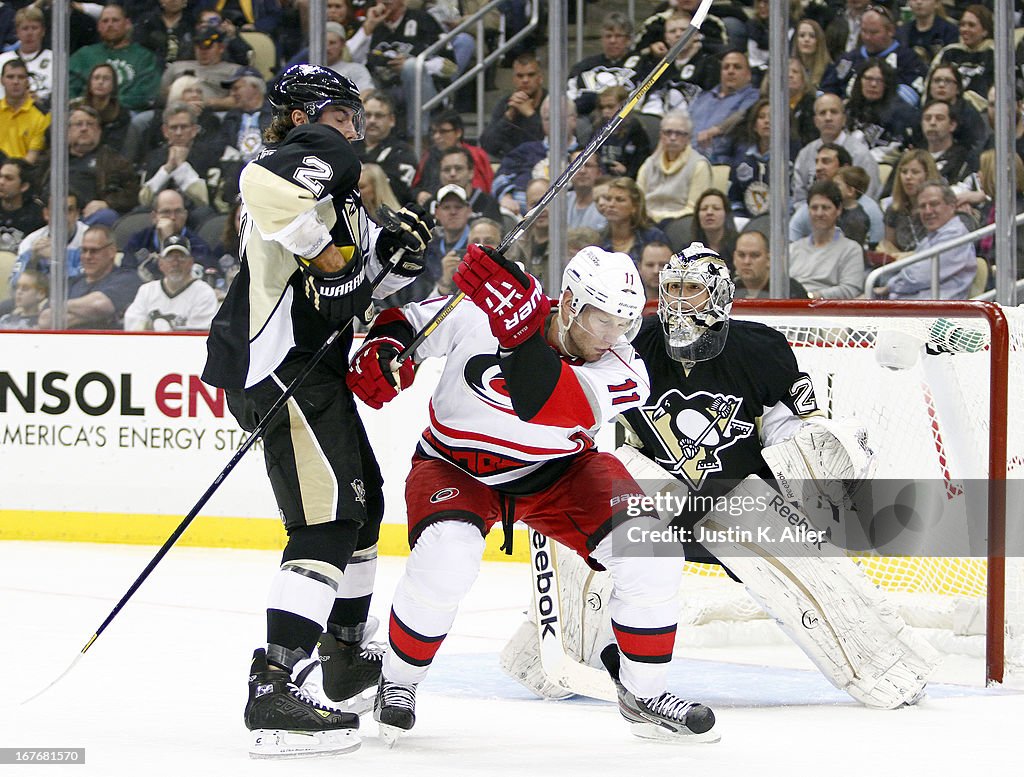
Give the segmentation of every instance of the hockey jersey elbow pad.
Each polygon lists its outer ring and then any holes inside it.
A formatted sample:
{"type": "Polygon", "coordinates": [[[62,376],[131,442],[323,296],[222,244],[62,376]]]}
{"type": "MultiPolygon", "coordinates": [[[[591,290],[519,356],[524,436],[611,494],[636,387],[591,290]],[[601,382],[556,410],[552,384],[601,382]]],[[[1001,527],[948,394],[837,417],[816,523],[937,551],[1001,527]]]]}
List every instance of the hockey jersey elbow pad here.
{"type": "Polygon", "coordinates": [[[541,333],[537,332],[519,347],[508,351],[500,350],[502,372],[513,407],[518,417],[525,422],[564,428],[592,428],[596,421],[591,404],[578,378],[572,368],[562,360],[546,341],[541,333]]]}

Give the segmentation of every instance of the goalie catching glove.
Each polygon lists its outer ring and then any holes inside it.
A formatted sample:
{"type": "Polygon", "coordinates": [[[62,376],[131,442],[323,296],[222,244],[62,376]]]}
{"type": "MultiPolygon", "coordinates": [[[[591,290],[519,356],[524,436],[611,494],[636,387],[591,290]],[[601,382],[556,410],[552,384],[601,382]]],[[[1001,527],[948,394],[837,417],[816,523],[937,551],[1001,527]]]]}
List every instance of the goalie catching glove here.
{"type": "Polygon", "coordinates": [[[392,270],[394,274],[409,278],[416,277],[422,273],[425,266],[423,258],[427,243],[429,243],[435,223],[433,218],[417,204],[409,203],[391,216],[378,236],[376,247],[376,254],[382,265],[387,266],[396,252],[403,248],[405,252],[392,270]]]}
{"type": "Polygon", "coordinates": [[[400,364],[395,364],[394,360],[404,347],[402,343],[392,337],[376,337],[366,341],[355,355],[348,372],[346,382],[352,392],[371,408],[381,409],[383,405],[396,397],[400,391],[411,385],[414,379],[414,365],[412,360],[408,359],[400,364]]]}
{"type": "Polygon", "coordinates": [[[550,300],[544,295],[536,278],[528,274],[518,265],[508,260],[493,247],[471,244],[454,277],[455,285],[471,299],[488,317],[491,330],[503,349],[512,349],[522,344],[542,327],[550,310],[550,300]]]}

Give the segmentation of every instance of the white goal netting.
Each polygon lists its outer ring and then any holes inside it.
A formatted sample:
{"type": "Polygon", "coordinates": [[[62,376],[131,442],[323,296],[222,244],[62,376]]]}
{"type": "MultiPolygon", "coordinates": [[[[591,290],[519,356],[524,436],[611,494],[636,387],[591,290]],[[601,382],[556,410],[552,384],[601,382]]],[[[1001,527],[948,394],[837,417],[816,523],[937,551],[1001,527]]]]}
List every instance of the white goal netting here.
{"type": "MultiPolygon", "coordinates": [[[[782,331],[790,341],[802,369],[811,375],[822,412],[833,418],[855,417],[866,427],[879,464],[875,478],[915,481],[932,492],[945,532],[964,535],[963,547],[970,547],[970,557],[885,556],[869,551],[853,553],[873,580],[892,594],[907,620],[942,651],[983,656],[993,633],[985,623],[988,598],[999,597],[1004,605],[1005,665],[1008,670],[1024,671],[1024,581],[1022,577],[1024,534],[1019,486],[1024,478],[1024,424],[1018,401],[1024,394],[1024,311],[1002,309],[1009,326],[1009,344],[1004,353],[994,342],[989,320],[970,315],[966,307],[920,302],[910,318],[881,302],[847,303],[840,316],[821,303],[787,310],[785,315],[768,314],[768,306],[755,304],[736,305],[733,317],[757,319],[782,331]],[[1007,437],[1006,563],[1005,583],[1000,590],[988,590],[988,485],[993,461],[990,453],[991,407],[996,407],[995,432],[1007,437]],[[993,401],[992,359],[1007,366],[1008,402],[993,401]]],[[[755,625],[766,617],[738,585],[716,568],[689,563],[683,586],[681,623],[702,627],[704,644],[714,644],[719,633],[732,642],[744,630],[735,624],[750,624],[749,634],[762,633],[755,625]]]]}

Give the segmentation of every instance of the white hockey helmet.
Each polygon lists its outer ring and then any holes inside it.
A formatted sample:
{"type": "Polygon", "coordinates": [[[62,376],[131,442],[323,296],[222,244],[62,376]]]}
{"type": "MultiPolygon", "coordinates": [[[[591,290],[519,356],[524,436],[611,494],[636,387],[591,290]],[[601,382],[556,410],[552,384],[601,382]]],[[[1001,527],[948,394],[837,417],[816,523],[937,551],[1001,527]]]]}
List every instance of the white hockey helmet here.
{"type": "Polygon", "coordinates": [[[724,347],[728,334],[729,320],[735,288],[727,266],[718,253],[699,242],[695,242],[672,257],[659,274],[659,294],[658,315],[664,331],[667,351],[673,360],[692,363],[711,359],[719,355],[724,347]],[[687,293],[687,287],[699,286],[700,290],[687,293]]]}
{"type": "Polygon", "coordinates": [[[626,319],[633,323],[625,334],[626,341],[631,341],[639,331],[645,299],[644,289],[634,262],[626,253],[606,251],[596,246],[587,246],[577,253],[565,267],[562,280],[562,291],[569,290],[572,296],[568,304],[571,324],[583,311],[586,305],[591,305],[609,314],[626,319]]]}

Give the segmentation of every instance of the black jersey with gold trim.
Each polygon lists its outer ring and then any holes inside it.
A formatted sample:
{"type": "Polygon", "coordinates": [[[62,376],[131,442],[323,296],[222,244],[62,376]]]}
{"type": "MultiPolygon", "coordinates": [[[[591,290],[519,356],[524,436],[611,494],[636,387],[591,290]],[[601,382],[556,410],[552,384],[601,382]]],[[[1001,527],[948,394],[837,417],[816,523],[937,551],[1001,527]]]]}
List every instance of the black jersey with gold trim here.
{"type": "Polygon", "coordinates": [[[771,474],[761,454],[762,446],[780,442],[794,433],[805,417],[819,412],[810,378],[799,369],[791,348],[782,333],[763,324],[732,319],[723,352],[713,359],[696,363],[688,372],[667,354],[660,320],[655,316],[647,317],[632,344],[648,367],[652,392],[643,407],[627,411],[622,417],[642,444],[642,452],[682,480],[694,491],[708,491],[714,482],[732,483],[754,473],[770,479],[771,474]]]}
{"type": "MultiPolygon", "coordinates": [[[[227,388],[251,387],[268,376],[283,360],[314,353],[331,333],[332,327],[305,296],[296,255],[312,259],[332,242],[351,260],[351,273],[366,274],[378,230],[367,218],[359,195],[358,184],[361,166],[348,141],[335,129],[319,124],[294,127],[281,144],[268,149],[244,169],[239,183],[244,204],[240,239],[242,265],[213,323],[208,341],[208,360],[202,377],[207,383],[227,388]]],[[[345,373],[351,338],[349,329],[325,358],[325,364],[345,373]]]]}

